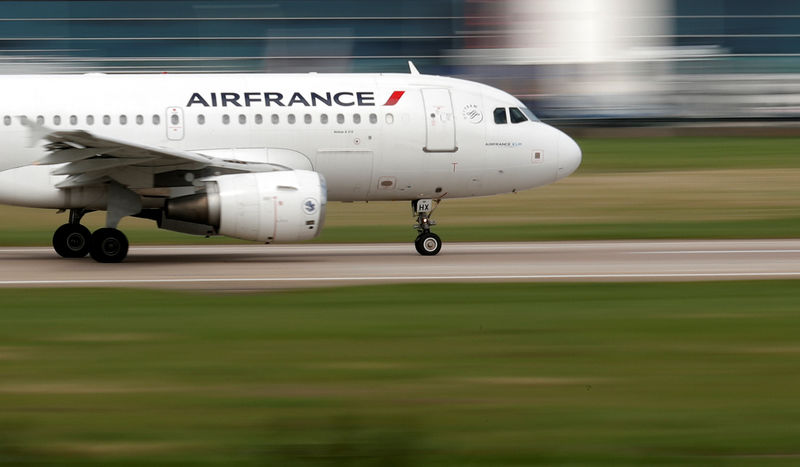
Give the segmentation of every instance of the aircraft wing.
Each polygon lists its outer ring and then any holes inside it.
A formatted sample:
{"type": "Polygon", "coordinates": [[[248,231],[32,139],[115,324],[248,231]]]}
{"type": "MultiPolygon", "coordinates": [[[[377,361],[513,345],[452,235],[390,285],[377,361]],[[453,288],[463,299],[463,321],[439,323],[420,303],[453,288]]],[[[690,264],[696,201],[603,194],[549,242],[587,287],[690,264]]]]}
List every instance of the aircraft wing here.
{"type": "Polygon", "coordinates": [[[49,154],[35,163],[39,165],[65,164],[53,171],[53,175],[67,175],[66,179],[56,185],[59,189],[104,183],[113,180],[132,188],[152,188],[155,175],[174,172],[185,176],[182,177],[165,177],[175,181],[173,186],[188,185],[192,179],[213,175],[252,172],[264,172],[291,169],[276,164],[256,163],[218,158],[192,152],[169,148],[149,146],[133,142],[101,137],[82,130],[70,131],[50,131],[41,126],[32,129],[36,134],[34,138],[48,141],[45,147],[49,154]],[[185,177],[186,173],[192,173],[191,177],[185,177]]]}

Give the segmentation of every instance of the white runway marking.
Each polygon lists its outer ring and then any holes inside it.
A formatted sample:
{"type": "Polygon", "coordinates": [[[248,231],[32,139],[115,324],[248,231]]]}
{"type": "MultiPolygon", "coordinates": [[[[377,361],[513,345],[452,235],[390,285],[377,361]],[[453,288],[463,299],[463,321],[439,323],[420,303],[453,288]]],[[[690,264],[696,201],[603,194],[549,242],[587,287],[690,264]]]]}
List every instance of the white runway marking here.
{"type": "Polygon", "coordinates": [[[762,249],[758,250],[683,250],[661,251],[649,251],[631,252],[628,254],[708,254],[747,254],[756,253],[760,254],[767,253],[800,253],[800,250],[796,249],[762,249]]]}
{"type": "Polygon", "coordinates": [[[128,259],[120,264],[99,264],[90,259],[62,259],[48,247],[0,248],[0,287],[165,287],[210,290],[228,290],[306,287],[385,283],[404,283],[533,281],[671,281],[767,279],[800,279],[800,240],[715,240],[651,241],[614,241],[487,243],[447,243],[436,257],[419,257],[411,244],[401,244],[189,245],[135,246],[131,248],[128,259]]]}
{"type": "Polygon", "coordinates": [[[0,285],[14,286],[35,285],[73,285],[78,284],[86,286],[101,285],[148,284],[172,283],[177,284],[200,283],[261,282],[368,282],[419,281],[495,281],[560,279],[564,280],[581,279],[669,279],[720,278],[724,277],[733,278],[764,277],[800,277],[800,271],[779,273],[773,272],[715,273],[631,274],[572,274],[528,275],[463,275],[421,276],[376,276],[328,277],[254,277],[219,278],[123,279],[51,280],[22,280],[0,281],[0,285]]]}

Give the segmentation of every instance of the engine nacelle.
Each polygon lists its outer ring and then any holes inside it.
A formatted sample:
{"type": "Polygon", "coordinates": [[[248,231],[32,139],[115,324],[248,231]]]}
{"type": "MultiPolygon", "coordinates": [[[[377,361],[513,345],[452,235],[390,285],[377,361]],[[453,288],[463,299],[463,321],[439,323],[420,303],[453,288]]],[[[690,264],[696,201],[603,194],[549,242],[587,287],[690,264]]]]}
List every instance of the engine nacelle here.
{"type": "Polygon", "coordinates": [[[321,174],[311,171],[296,170],[286,171],[224,175],[205,179],[206,192],[167,200],[165,211],[165,218],[214,227],[219,234],[242,239],[268,243],[279,242],[293,242],[307,240],[317,236],[323,225],[327,201],[327,191],[324,179],[321,174]]]}

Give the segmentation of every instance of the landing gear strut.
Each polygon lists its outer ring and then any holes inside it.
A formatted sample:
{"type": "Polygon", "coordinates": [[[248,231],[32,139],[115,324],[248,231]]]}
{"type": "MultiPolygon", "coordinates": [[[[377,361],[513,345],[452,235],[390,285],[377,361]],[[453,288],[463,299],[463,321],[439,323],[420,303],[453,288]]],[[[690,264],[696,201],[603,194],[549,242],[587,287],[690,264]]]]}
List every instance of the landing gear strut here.
{"type": "Polygon", "coordinates": [[[438,254],[442,246],[442,242],[439,236],[430,231],[431,227],[437,224],[429,218],[435,208],[434,203],[438,205],[439,200],[423,199],[412,201],[412,210],[417,218],[417,222],[413,227],[420,233],[415,240],[415,248],[420,255],[426,256],[430,256],[438,254]]]}
{"type": "Polygon", "coordinates": [[[69,217],[69,223],[60,226],[55,232],[53,236],[53,246],[56,252],[61,256],[67,258],[79,258],[84,257],[90,252],[91,236],[90,231],[84,226],[79,223],[86,211],[82,209],[71,209],[69,217]]]}
{"type": "Polygon", "coordinates": [[[96,230],[93,234],[85,227],[80,224],[83,215],[91,211],[86,209],[70,209],[69,223],[63,225],[56,230],[53,237],[53,247],[60,256],[68,258],[79,258],[90,254],[94,260],[104,263],[118,263],[125,259],[128,253],[129,243],[125,235],[116,228],[120,220],[125,216],[137,214],[142,210],[141,198],[135,193],[115,181],[108,184],[108,197],[106,227],[96,230]]]}

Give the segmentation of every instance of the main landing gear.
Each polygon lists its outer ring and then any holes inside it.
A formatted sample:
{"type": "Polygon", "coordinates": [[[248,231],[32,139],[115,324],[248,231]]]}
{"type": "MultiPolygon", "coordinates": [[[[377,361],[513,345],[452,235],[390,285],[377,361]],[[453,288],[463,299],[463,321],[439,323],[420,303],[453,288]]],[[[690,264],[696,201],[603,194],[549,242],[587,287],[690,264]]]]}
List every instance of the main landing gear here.
{"type": "Polygon", "coordinates": [[[67,258],[76,258],[85,257],[90,251],[90,244],[91,233],[86,227],[80,224],[80,220],[85,213],[85,210],[73,209],[70,213],[69,223],[60,226],[55,232],[53,236],[53,246],[56,252],[61,256],[67,258]]]}
{"type": "Polygon", "coordinates": [[[106,263],[118,263],[126,258],[129,246],[129,243],[126,237],[122,232],[115,228],[101,228],[92,233],[91,242],[90,254],[92,258],[99,262],[106,263]]]}
{"type": "Polygon", "coordinates": [[[80,224],[80,220],[87,211],[82,209],[71,209],[69,223],[60,226],[55,232],[53,238],[53,247],[58,254],[65,258],[81,258],[89,254],[95,260],[102,263],[118,263],[125,259],[128,251],[129,243],[125,235],[115,228],[101,228],[92,233],[84,226],[80,224]]]}
{"type": "Polygon", "coordinates": [[[412,200],[412,210],[417,218],[417,222],[413,227],[420,233],[415,240],[415,248],[420,255],[427,256],[432,256],[438,254],[442,246],[442,242],[439,236],[430,231],[431,227],[437,224],[429,218],[435,208],[434,203],[438,205],[438,200],[436,201],[429,199],[412,200]]]}

